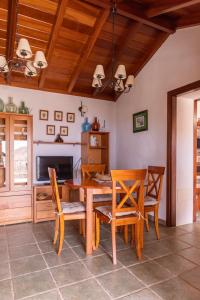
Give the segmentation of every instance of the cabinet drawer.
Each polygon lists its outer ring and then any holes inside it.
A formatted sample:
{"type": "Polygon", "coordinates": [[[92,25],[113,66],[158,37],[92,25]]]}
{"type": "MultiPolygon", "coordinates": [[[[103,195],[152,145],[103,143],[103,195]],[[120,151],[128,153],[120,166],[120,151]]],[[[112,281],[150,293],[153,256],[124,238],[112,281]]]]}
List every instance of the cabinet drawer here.
{"type": "Polygon", "coordinates": [[[37,211],[36,213],[38,221],[39,220],[45,220],[45,219],[49,220],[49,219],[53,220],[55,219],[55,215],[53,211],[54,210],[48,210],[50,211],[46,210],[47,211],[42,210],[44,211],[37,211]]]}
{"type": "Polygon", "coordinates": [[[24,221],[32,220],[32,208],[30,207],[25,207],[21,208],[17,208],[9,209],[0,210],[0,224],[4,224],[9,223],[16,221],[18,222],[19,220],[24,221]]]}
{"type": "Polygon", "coordinates": [[[39,200],[36,204],[37,208],[36,207],[37,211],[44,211],[48,210],[47,211],[51,210],[52,212],[54,211],[53,206],[53,205],[52,201],[43,201],[39,202],[39,200]]]}
{"type": "Polygon", "coordinates": [[[32,196],[30,195],[20,195],[22,196],[17,195],[19,196],[2,197],[0,197],[0,210],[8,209],[19,208],[28,207],[32,206],[32,196]]]}

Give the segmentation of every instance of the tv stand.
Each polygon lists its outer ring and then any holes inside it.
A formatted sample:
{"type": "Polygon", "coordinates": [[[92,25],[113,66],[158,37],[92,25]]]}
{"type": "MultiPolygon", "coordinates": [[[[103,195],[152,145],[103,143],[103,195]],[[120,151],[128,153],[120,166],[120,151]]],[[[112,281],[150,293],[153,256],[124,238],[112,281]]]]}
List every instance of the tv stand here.
{"type": "MultiPolygon", "coordinates": [[[[42,184],[35,184],[33,188],[33,202],[34,214],[33,219],[34,223],[53,220],[55,219],[54,209],[53,208],[52,196],[52,192],[50,184],[46,183],[42,184]],[[44,199],[39,199],[39,193],[44,193],[48,196],[44,199]]],[[[58,186],[61,201],[69,201],[69,191],[65,185],[59,183],[58,186]]]]}

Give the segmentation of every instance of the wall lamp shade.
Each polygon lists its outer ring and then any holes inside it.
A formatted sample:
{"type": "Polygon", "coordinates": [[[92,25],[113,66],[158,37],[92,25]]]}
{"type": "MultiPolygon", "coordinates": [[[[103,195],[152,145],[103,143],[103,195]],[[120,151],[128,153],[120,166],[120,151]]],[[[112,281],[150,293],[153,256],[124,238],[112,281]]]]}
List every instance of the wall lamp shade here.
{"type": "Polygon", "coordinates": [[[125,84],[125,88],[131,88],[134,84],[134,76],[133,75],[129,75],[127,79],[125,84]]]}
{"type": "Polygon", "coordinates": [[[25,58],[28,59],[32,57],[32,53],[28,40],[24,38],[21,38],[19,41],[18,46],[16,52],[17,56],[21,58],[25,58]]]}
{"type": "Polygon", "coordinates": [[[33,66],[31,61],[28,61],[25,68],[24,74],[28,77],[33,77],[37,76],[37,72],[35,67],[33,66]]]}
{"type": "Polygon", "coordinates": [[[48,65],[44,54],[43,51],[37,51],[35,55],[35,58],[33,63],[34,67],[38,68],[42,68],[42,69],[47,67],[48,65]]]}
{"type": "Polygon", "coordinates": [[[100,80],[96,78],[94,78],[92,83],[92,87],[97,88],[98,88],[102,87],[102,83],[101,80],[100,80]]]}
{"type": "Polygon", "coordinates": [[[115,76],[116,79],[123,79],[121,80],[126,79],[126,70],[124,65],[119,65],[116,71],[115,76]]]}
{"type": "Polygon", "coordinates": [[[5,57],[4,56],[0,56],[0,71],[4,73],[10,72],[9,71],[9,70],[7,62],[5,57]]]}
{"type": "Polygon", "coordinates": [[[93,77],[95,79],[104,79],[105,77],[105,75],[103,65],[97,65],[94,72],[93,77]]]}
{"type": "Polygon", "coordinates": [[[122,80],[117,80],[117,81],[114,88],[116,92],[123,92],[124,90],[124,85],[122,80]]]}

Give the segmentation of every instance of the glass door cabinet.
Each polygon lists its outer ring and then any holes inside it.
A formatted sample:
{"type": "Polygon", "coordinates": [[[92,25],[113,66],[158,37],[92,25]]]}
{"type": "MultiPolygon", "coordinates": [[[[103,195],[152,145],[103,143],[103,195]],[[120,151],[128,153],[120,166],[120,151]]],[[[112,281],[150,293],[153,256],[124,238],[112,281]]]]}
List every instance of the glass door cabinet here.
{"type": "Polygon", "coordinates": [[[9,191],[9,169],[10,171],[9,162],[9,124],[10,126],[9,120],[9,116],[2,115],[1,117],[0,115],[0,192],[7,191],[9,191]]]}

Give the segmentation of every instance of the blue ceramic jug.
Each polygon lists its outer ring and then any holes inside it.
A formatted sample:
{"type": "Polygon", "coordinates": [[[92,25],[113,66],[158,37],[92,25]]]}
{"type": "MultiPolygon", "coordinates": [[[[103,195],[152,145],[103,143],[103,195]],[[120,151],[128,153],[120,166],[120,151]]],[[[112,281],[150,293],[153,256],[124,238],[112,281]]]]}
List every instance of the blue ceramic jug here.
{"type": "Polygon", "coordinates": [[[84,123],[82,125],[82,130],[83,132],[87,132],[90,131],[91,127],[91,125],[88,121],[88,119],[86,116],[84,123]]]}

